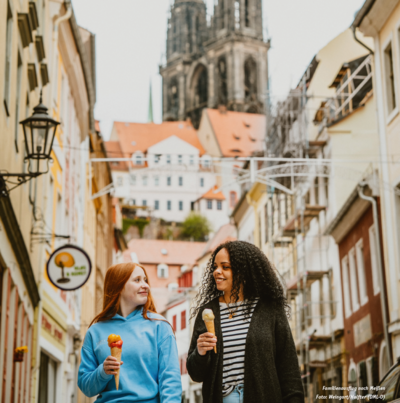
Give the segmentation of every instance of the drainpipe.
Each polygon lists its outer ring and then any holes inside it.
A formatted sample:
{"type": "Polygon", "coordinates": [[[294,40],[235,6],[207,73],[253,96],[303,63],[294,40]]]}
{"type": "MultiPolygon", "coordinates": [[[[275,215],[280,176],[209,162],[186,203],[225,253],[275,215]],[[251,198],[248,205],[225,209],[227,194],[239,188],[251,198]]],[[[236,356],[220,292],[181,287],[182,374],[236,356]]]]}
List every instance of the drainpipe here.
{"type": "Polygon", "coordinates": [[[364,43],[357,38],[356,33],[356,26],[352,26],[351,29],[352,27],[353,36],[356,42],[357,42],[362,46],[368,50],[369,54],[374,55],[374,52],[364,43]]]}
{"type": "Polygon", "coordinates": [[[373,212],[373,217],[375,229],[375,240],[377,247],[378,273],[382,314],[384,331],[384,335],[386,346],[387,346],[386,351],[389,367],[393,366],[392,365],[388,328],[388,318],[386,306],[386,294],[383,273],[381,250],[380,235],[380,227],[378,218],[378,214],[377,203],[374,197],[366,196],[363,192],[364,186],[368,183],[361,182],[358,187],[358,193],[360,198],[364,200],[368,201],[372,204],[373,212]]]}
{"type": "MultiPolygon", "coordinates": [[[[51,112],[53,105],[53,98],[54,88],[57,84],[57,74],[56,70],[58,34],[58,28],[60,23],[69,19],[72,15],[72,7],[68,2],[66,13],[54,21],[52,40],[52,51],[53,51],[51,63],[51,67],[52,69],[50,73],[52,78],[50,81],[51,89],[50,87],[49,104],[49,111],[51,112]]],[[[36,401],[38,400],[40,369],[40,354],[41,350],[40,343],[40,320],[42,313],[43,303],[41,299],[38,306],[37,317],[36,341],[37,339],[36,352],[36,366],[32,370],[32,378],[36,375],[37,378],[35,387],[36,401]]],[[[38,284],[40,295],[42,295],[43,279],[43,274],[40,272],[38,284]]],[[[44,194],[47,194],[49,180],[47,177],[44,181],[43,188],[44,194]]],[[[77,401],[77,385],[75,381],[74,390],[74,400],[77,401]]],[[[43,261],[43,248],[40,254],[40,261],[43,261]]],[[[47,205],[47,200],[45,202],[47,205]]]]}
{"type": "MultiPolygon", "coordinates": [[[[56,53],[58,38],[58,27],[60,23],[68,19],[72,16],[72,7],[69,5],[65,14],[57,19],[56,20],[53,27],[52,46],[52,51],[53,51],[51,63],[51,72],[52,80],[50,80],[51,89],[49,99],[50,103],[49,105],[50,113],[53,106],[53,98],[54,86],[57,85],[56,61],[57,51],[56,53]]],[[[40,341],[40,320],[42,313],[42,300],[40,300],[35,314],[37,322],[36,323],[36,338],[37,342],[36,347],[36,364],[31,373],[32,378],[40,376],[40,353],[41,349],[39,339],[40,341]]],[[[43,276],[40,271],[38,282],[38,287],[40,295],[42,295],[42,284],[43,276]]],[[[43,194],[46,195],[48,186],[49,179],[45,178],[48,180],[43,179],[43,194]]],[[[34,386],[34,393],[38,396],[38,391],[39,379],[37,379],[34,386]]],[[[43,252],[43,248],[40,253],[40,261],[44,261],[43,252]]],[[[47,205],[47,198],[45,202],[47,205]]]]}
{"type": "Polygon", "coordinates": [[[60,24],[61,23],[71,18],[72,14],[72,7],[69,2],[66,6],[67,9],[65,14],[64,14],[55,20],[53,28],[53,43],[52,47],[53,51],[52,70],[53,81],[52,84],[52,88],[51,99],[54,91],[54,85],[57,85],[57,72],[55,71],[56,67],[57,54],[58,32],[58,28],[60,24]]]}

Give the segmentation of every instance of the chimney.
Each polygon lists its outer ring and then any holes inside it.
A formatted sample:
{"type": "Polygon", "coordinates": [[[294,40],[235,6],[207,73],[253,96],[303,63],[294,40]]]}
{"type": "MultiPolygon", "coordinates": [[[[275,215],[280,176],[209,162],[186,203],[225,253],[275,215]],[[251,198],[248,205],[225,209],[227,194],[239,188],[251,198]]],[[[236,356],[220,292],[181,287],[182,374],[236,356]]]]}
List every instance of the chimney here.
{"type": "Polygon", "coordinates": [[[221,114],[226,114],[227,112],[227,110],[226,105],[220,105],[219,104],[218,109],[221,114]]]}

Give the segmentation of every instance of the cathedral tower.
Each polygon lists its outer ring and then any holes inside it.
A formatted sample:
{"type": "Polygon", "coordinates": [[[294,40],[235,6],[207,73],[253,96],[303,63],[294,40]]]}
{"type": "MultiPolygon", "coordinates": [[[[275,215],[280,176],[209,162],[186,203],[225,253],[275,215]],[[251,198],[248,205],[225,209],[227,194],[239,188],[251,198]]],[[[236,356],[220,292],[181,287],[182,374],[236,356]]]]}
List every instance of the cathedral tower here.
{"type": "Polygon", "coordinates": [[[189,117],[196,128],[199,123],[204,107],[215,108],[223,104],[228,110],[243,111],[253,113],[263,113],[268,77],[267,54],[270,42],[264,42],[263,37],[262,11],[261,0],[216,0],[211,21],[207,25],[206,8],[203,0],[174,0],[168,25],[167,40],[167,58],[165,66],[160,67],[160,72],[163,78],[163,120],[183,120],[189,117]]]}

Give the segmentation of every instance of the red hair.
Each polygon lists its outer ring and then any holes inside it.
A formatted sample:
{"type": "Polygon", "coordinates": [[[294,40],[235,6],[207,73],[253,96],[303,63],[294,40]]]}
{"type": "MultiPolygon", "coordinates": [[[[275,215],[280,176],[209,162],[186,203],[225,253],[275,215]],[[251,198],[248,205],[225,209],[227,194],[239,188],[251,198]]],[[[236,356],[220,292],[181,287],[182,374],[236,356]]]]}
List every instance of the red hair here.
{"type": "MultiPolygon", "coordinates": [[[[107,270],[104,283],[103,310],[94,318],[89,327],[93,324],[99,322],[109,320],[115,316],[119,312],[120,306],[120,297],[123,290],[132,273],[136,267],[142,268],[146,277],[146,281],[150,286],[147,274],[145,268],[138,264],[130,262],[128,263],[122,263],[112,266],[107,270]]],[[[143,306],[143,317],[149,321],[148,312],[157,313],[150,289],[149,290],[147,301],[143,306]]]]}

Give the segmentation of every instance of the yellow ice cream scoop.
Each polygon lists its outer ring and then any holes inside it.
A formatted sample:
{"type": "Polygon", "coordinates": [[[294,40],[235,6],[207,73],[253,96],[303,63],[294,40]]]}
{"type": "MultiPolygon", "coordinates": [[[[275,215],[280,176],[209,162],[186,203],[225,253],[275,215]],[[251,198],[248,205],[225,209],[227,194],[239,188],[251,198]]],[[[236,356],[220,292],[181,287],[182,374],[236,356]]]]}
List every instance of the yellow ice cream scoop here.
{"type": "MultiPolygon", "coordinates": [[[[202,313],[202,318],[206,326],[208,332],[213,334],[215,337],[215,326],[214,321],[215,317],[212,310],[210,309],[204,309],[202,313]]],[[[214,352],[217,353],[217,349],[215,345],[214,350],[214,352]]]]}
{"type": "Polygon", "coordinates": [[[121,340],[121,337],[118,335],[114,334],[110,334],[108,337],[108,342],[109,346],[113,343],[117,342],[121,340]]]}
{"type": "Polygon", "coordinates": [[[210,309],[204,309],[202,313],[202,317],[203,321],[211,321],[215,319],[215,317],[212,310],[210,309]]]}

